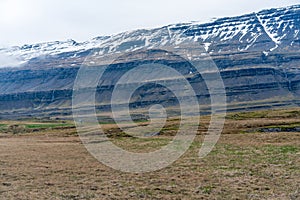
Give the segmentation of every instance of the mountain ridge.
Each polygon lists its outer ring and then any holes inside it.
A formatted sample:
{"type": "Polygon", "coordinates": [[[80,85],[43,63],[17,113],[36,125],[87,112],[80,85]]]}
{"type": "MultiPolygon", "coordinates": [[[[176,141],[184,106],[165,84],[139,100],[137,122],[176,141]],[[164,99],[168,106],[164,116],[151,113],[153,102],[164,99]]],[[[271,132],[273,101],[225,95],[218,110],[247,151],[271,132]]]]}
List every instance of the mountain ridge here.
{"type": "MultiPolygon", "coordinates": [[[[213,54],[213,53],[254,50],[258,49],[267,53],[275,50],[288,49],[292,50],[300,46],[300,5],[293,5],[293,6],[263,10],[261,11],[234,17],[227,17],[216,19],[207,23],[193,22],[174,24],[152,29],[140,29],[124,32],[109,36],[99,36],[85,42],[79,43],[71,39],[64,41],[57,41],[33,44],[0,49],[0,53],[10,56],[20,61],[20,65],[41,56],[56,55],[69,52],[80,53],[95,48],[101,48],[103,54],[110,53],[132,51],[144,47],[149,47],[157,44],[164,45],[166,44],[177,45],[181,43],[183,39],[189,38],[202,44],[207,52],[213,54]],[[230,45],[230,48],[226,47],[230,45]]],[[[0,66],[3,67],[11,67],[9,66],[0,66]]]]}

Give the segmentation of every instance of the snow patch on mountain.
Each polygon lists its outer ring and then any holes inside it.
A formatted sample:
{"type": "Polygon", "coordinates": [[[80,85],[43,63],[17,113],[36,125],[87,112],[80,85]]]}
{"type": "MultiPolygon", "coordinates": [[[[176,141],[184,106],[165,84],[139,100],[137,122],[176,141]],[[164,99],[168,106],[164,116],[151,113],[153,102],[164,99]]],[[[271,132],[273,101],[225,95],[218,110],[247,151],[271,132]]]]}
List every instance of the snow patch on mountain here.
{"type": "Polygon", "coordinates": [[[300,5],[290,7],[266,10],[259,12],[236,17],[215,19],[204,22],[196,22],[173,24],[159,28],[151,29],[143,29],[125,32],[110,36],[103,36],[97,37],[85,42],[79,43],[73,40],[48,42],[29,45],[24,45],[21,47],[13,47],[0,49],[0,66],[15,66],[23,64],[30,60],[41,56],[56,55],[69,52],[74,52],[73,57],[77,57],[82,52],[96,48],[103,54],[121,52],[127,52],[137,50],[146,47],[152,47],[168,45],[177,46],[186,41],[190,41],[198,43],[203,46],[203,51],[212,52],[235,51],[246,51],[254,48],[258,41],[265,41],[269,38],[271,45],[272,41],[275,44],[261,51],[268,52],[278,49],[283,42],[288,40],[288,45],[294,46],[299,39],[300,19],[300,5]]]}

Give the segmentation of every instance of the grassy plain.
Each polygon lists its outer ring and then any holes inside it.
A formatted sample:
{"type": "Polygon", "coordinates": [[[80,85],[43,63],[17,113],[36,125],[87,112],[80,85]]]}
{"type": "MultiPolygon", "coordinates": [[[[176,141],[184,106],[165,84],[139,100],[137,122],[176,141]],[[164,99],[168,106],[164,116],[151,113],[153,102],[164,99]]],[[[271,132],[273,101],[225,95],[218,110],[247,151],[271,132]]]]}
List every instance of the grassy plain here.
{"type": "MultiPolygon", "coordinates": [[[[198,152],[209,123],[209,116],[202,117],[197,136],[190,149],[178,160],[168,167],[159,171],[139,174],[116,171],[102,164],[90,155],[83,145],[72,122],[55,121],[51,122],[44,122],[35,120],[17,121],[0,121],[0,199],[258,199],[300,199],[300,134],[297,130],[300,125],[300,108],[279,110],[236,113],[229,113],[226,118],[225,128],[217,144],[211,153],[203,159],[198,159],[198,152]]],[[[176,133],[178,121],[174,119],[170,120],[158,136],[144,139],[133,138],[123,134],[114,124],[102,123],[103,128],[113,142],[123,148],[135,152],[153,151],[168,143],[176,133]]],[[[142,126],[148,122],[140,122],[142,126]]]]}

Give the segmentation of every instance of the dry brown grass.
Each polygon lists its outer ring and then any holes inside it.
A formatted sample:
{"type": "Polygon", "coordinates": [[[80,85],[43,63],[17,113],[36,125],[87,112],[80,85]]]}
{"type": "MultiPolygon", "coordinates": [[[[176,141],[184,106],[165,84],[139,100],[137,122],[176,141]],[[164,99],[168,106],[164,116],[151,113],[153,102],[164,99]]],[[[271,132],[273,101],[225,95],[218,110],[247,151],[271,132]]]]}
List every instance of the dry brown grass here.
{"type": "MultiPolygon", "coordinates": [[[[160,171],[140,174],[124,173],[111,169],[100,163],[87,152],[73,128],[51,129],[46,129],[39,132],[18,135],[6,134],[0,134],[0,199],[296,199],[300,199],[300,133],[296,132],[261,133],[247,130],[272,124],[292,123],[299,122],[299,116],[291,116],[287,118],[261,118],[227,119],[224,132],[214,150],[205,159],[199,159],[197,155],[203,138],[203,134],[199,134],[188,152],[172,165],[160,171]]],[[[132,143],[132,138],[113,137],[114,141],[121,146],[129,148],[132,143]]],[[[167,132],[167,134],[153,138],[159,146],[171,138],[172,133],[167,132]]],[[[147,146],[153,147],[153,143],[139,145],[139,150],[147,150],[147,146]]],[[[204,133],[206,124],[204,118],[199,133],[204,133]]],[[[114,125],[105,125],[107,131],[116,128],[114,125]]],[[[167,130],[171,132],[175,130],[167,130]]]]}

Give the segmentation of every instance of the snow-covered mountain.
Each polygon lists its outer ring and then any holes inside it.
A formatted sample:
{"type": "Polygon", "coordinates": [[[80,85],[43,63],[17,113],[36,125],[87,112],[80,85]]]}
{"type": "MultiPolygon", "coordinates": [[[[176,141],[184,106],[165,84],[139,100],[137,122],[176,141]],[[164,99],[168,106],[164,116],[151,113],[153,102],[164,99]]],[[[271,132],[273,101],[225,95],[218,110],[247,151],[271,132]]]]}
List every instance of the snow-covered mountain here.
{"type": "MultiPolygon", "coordinates": [[[[147,47],[173,46],[175,47],[184,42],[191,41],[200,45],[209,53],[219,69],[225,86],[229,109],[235,110],[256,109],[284,106],[300,106],[300,4],[289,7],[265,10],[241,16],[217,19],[206,23],[194,22],[168,25],[163,27],[145,30],[145,29],[130,31],[110,36],[102,36],[80,43],[73,40],[51,42],[0,49],[0,118],[14,118],[40,116],[71,116],[73,86],[76,77],[81,65],[90,53],[95,49],[103,54],[129,52],[147,47]]],[[[187,77],[195,89],[200,104],[204,105],[210,102],[210,96],[203,80],[197,73],[193,73],[190,64],[167,56],[158,49],[147,51],[139,51],[135,54],[125,54],[127,59],[121,59],[111,65],[99,82],[104,85],[98,85],[96,98],[99,102],[97,109],[109,109],[111,95],[115,84],[122,75],[135,66],[149,62],[154,58],[156,62],[166,64],[171,66],[187,77]],[[147,52],[147,59],[142,55],[147,52]]],[[[172,106],[176,103],[171,92],[149,85],[137,92],[136,96],[132,98],[133,107],[145,106],[155,104],[159,101],[165,105],[172,106]]],[[[175,79],[173,84],[178,84],[175,79]]],[[[159,70],[153,72],[159,74],[159,70]]]]}
{"type": "MultiPolygon", "coordinates": [[[[82,43],[78,43],[73,40],[49,42],[8,48],[0,48],[0,55],[4,55],[16,60],[19,64],[23,64],[35,58],[42,56],[63,54],[68,52],[68,57],[78,58],[81,53],[94,48],[99,48],[102,53],[124,52],[138,49],[144,47],[149,47],[158,45],[178,45],[183,41],[188,39],[202,44],[206,51],[212,54],[221,52],[252,51],[261,51],[266,53],[275,51],[299,50],[300,44],[300,4],[295,6],[266,10],[241,16],[217,19],[207,23],[199,23],[195,22],[169,25],[159,28],[145,30],[145,29],[130,31],[110,36],[102,36],[82,43]]],[[[6,67],[6,63],[0,63],[1,67],[6,67]]]]}

